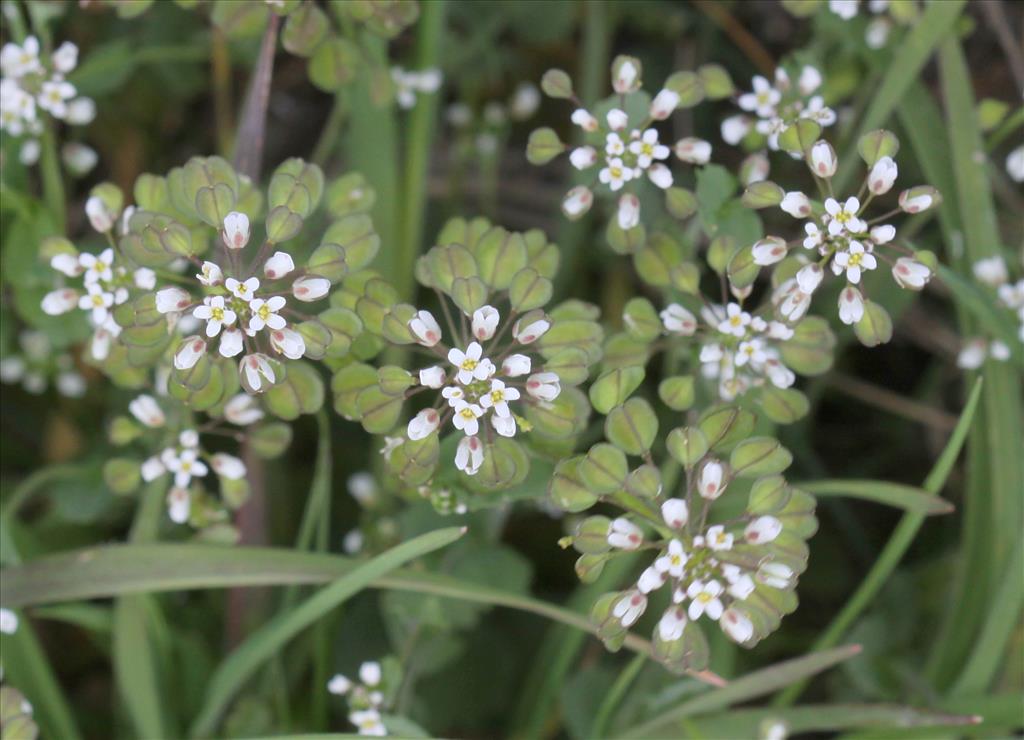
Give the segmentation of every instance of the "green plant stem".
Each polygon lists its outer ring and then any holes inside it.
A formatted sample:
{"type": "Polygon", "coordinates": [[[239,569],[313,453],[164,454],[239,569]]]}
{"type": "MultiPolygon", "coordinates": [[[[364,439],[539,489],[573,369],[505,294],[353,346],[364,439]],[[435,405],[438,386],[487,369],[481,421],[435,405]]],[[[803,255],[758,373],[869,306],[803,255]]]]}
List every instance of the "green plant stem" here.
{"type": "Polygon", "coordinates": [[[607,727],[612,716],[647,661],[645,656],[637,654],[621,672],[601,703],[590,730],[590,736],[595,739],[605,737],[607,727]]]}
{"type": "MultiPolygon", "coordinates": [[[[415,290],[414,271],[415,260],[420,251],[424,222],[430,154],[433,148],[433,135],[441,94],[419,95],[409,118],[403,168],[404,174],[401,232],[398,244],[397,269],[392,275],[400,300],[411,301],[415,290]]],[[[438,66],[444,33],[446,6],[445,0],[433,0],[421,5],[422,13],[417,29],[416,65],[419,70],[438,66]]]]}
{"type": "Polygon", "coordinates": [[[53,120],[47,119],[41,139],[41,146],[40,167],[43,190],[43,197],[48,210],[53,217],[56,233],[64,234],[66,226],[66,208],[65,191],[53,120]]]}
{"type": "Polygon", "coordinates": [[[337,147],[338,141],[341,135],[348,111],[347,94],[343,91],[336,93],[332,107],[311,156],[312,162],[323,168],[328,162],[337,147]]]}
{"type": "MultiPolygon", "coordinates": [[[[811,651],[819,651],[835,646],[865,609],[871,604],[909,547],[926,518],[926,514],[909,512],[903,515],[878,558],[858,588],[826,630],[814,643],[811,651]]],[[[944,485],[950,473],[971,426],[982,390],[982,384],[979,380],[973,388],[959,421],[945,448],[923,484],[923,489],[933,495],[937,495],[944,485]]],[[[806,687],[806,681],[799,681],[791,685],[777,696],[772,705],[778,707],[790,706],[806,687]]]]}

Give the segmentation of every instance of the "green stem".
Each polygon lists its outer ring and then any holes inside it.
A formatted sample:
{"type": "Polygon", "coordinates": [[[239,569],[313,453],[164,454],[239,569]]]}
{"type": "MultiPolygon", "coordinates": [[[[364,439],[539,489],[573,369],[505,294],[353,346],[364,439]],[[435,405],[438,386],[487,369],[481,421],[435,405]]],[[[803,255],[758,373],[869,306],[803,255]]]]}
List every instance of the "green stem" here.
{"type": "MultiPolygon", "coordinates": [[[[414,275],[414,264],[421,247],[427,191],[427,181],[432,140],[440,98],[439,93],[417,96],[416,105],[410,113],[405,158],[404,202],[400,207],[402,212],[401,235],[398,248],[397,269],[392,275],[401,300],[411,301],[415,290],[414,275]]],[[[422,13],[417,32],[416,67],[421,70],[439,65],[446,8],[445,0],[435,0],[421,5],[422,13]]]]}
{"type": "Polygon", "coordinates": [[[606,695],[599,708],[589,733],[590,737],[601,738],[605,736],[606,727],[613,713],[618,707],[630,687],[633,683],[647,661],[647,657],[642,654],[637,654],[620,674],[606,695]]]}
{"type": "Polygon", "coordinates": [[[324,167],[336,148],[346,117],[348,110],[347,95],[342,91],[337,93],[330,113],[311,156],[312,161],[320,167],[324,167]]]}
{"type": "Polygon", "coordinates": [[[43,197],[48,209],[53,217],[56,233],[64,234],[66,221],[66,209],[65,192],[56,140],[56,136],[52,120],[47,119],[41,140],[41,151],[40,166],[43,189],[43,197]]]}

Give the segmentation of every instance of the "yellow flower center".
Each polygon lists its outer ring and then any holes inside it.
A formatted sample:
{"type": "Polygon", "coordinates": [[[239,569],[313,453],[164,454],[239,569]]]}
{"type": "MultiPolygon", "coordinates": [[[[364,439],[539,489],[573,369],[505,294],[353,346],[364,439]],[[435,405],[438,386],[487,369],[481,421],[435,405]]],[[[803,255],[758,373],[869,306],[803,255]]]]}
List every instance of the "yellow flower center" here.
{"type": "Polygon", "coordinates": [[[705,604],[709,602],[713,598],[710,594],[706,592],[701,592],[697,597],[698,601],[705,604]]]}
{"type": "Polygon", "coordinates": [[[478,361],[474,359],[466,357],[460,365],[460,369],[468,371],[472,371],[478,366],[478,361]]]}
{"type": "Polygon", "coordinates": [[[849,267],[854,267],[859,265],[861,261],[863,253],[853,253],[849,255],[848,264],[849,267]]]}
{"type": "Polygon", "coordinates": [[[103,297],[97,294],[92,296],[92,302],[94,306],[99,307],[104,305],[103,297]]]}
{"type": "Polygon", "coordinates": [[[247,286],[243,283],[239,284],[237,289],[238,293],[243,294],[243,295],[247,293],[247,286]]]}
{"type": "Polygon", "coordinates": [[[190,472],[193,464],[187,461],[183,461],[181,465],[181,468],[182,472],[190,472]]]}
{"type": "Polygon", "coordinates": [[[504,398],[503,390],[493,390],[490,394],[493,402],[496,403],[503,402],[504,398]]]}
{"type": "Polygon", "coordinates": [[[266,321],[272,313],[267,304],[263,304],[258,310],[258,315],[261,320],[266,321]]]}
{"type": "Polygon", "coordinates": [[[613,179],[617,179],[621,178],[622,174],[622,169],[617,167],[610,167],[610,173],[613,179]]]}
{"type": "Polygon", "coordinates": [[[729,321],[731,326],[735,327],[740,326],[741,322],[741,317],[737,315],[730,318],[729,321]]]}
{"type": "Polygon", "coordinates": [[[670,562],[672,566],[676,566],[680,565],[682,561],[681,556],[677,555],[678,554],[670,555],[670,562]]]}
{"type": "Polygon", "coordinates": [[[468,420],[475,418],[475,413],[468,407],[463,409],[459,412],[462,417],[468,420]]]}
{"type": "Polygon", "coordinates": [[[716,537],[716,542],[719,544],[724,543],[726,540],[727,535],[724,533],[719,533],[716,537]]]}
{"type": "Polygon", "coordinates": [[[845,210],[841,210],[835,217],[837,221],[844,224],[851,220],[852,214],[845,210]]]}
{"type": "Polygon", "coordinates": [[[219,321],[223,321],[224,315],[224,309],[215,307],[211,309],[211,316],[212,320],[219,321]]]}
{"type": "Polygon", "coordinates": [[[642,153],[649,156],[653,156],[654,149],[653,145],[648,143],[644,143],[641,148],[642,153]]]}

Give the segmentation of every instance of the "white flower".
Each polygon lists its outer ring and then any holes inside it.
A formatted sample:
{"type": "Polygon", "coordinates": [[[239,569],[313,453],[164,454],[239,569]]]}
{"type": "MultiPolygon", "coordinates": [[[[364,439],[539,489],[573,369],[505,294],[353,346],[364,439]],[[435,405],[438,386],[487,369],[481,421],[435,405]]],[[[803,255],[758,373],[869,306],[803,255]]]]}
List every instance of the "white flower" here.
{"type": "Polygon", "coordinates": [[[681,638],[687,624],[686,614],[683,608],[678,606],[671,606],[664,613],[658,624],[658,632],[662,641],[669,642],[677,640],[681,638]]]}
{"type": "Polygon", "coordinates": [[[41,307],[44,312],[49,315],[59,315],[67,312],[73,309],[78,305],[79,297],[77,293],[71,289],[60,289],[46,294],[41,302],[41,307]]]}
{"type": "Polygon", "coordinates": [[[868,184],[870,192],[876,195],[880,195],[886,193],[892,188],[898,173],[898,169],[894,160],[888,156],[882,156],[875,164],[870,171],[868,178],[868,184]]]}
{"type": "Polygon", "coordinates": [[[264,417],[264,413],[254,398],[244,393],[239,393],[230,399],[224,407],[224,416],[229,422],[241,426],[249,425],[258,421],[264,417]]]}
{"type": "Polygon", "coordinates": [[[659,314],[666,332],[683,336],[692,336],[696,330],[697,326],[697,321],[693,314],[679,304],[671,303],[663,310],[659,314]]]}
{"type": "Polygon", "coordinates": [[[622,94],[631,92],[638,83],[639,70],[631,60],[627,59],[620,64],[612,82],[613,88],[616,93],[622,94]]]}
{"type": "Polygon", "coordinates": [[[516,418],[514,415],[504,416],[499,416],[493,413],[490,417],[491,425],[499,435],[510,438],[515,436],[517,428],[516,418]]]}
{"type": "Polygon", "coordinates": [[[61,146],[61,158],[68,170],[75,176],[81,176],[91,171],[98,164],[99,156],[93,148],[78,142],[67,142],[61,146]]]}
{"type": "Polygon", "coordinates": [[[585,109],[579,108],[574,111],[571,116],[571,121],[575,124],[581,127],[584,131],[593,132],[599,128],[599,123],[597,119],[585,109]]]}
{"type": "Polygon", "coordinates": [[[325,278],[317,277],[303,277],[296,279],[292,286],[292,293],[295,298],[304,302],[313,302],[325,296],[329,292],[331,285],[330,281],[325,278]]]}
{"type": "Polygon", "coordinates": [[[195,275],[200,283],[206,286],[212,286],[220,284],[223,280],[223,273],[220,267],[215,263],[208,261],[202,262],[201,272],[195,275]]]}
{"type": "Polygon", "coordinates": [[[744,536],[747,541],[752,544],[764,544],[774,541],[782,531],[783,527],[781,522],[777,518],[765,515],[766,516],[760,516],[749,523],[744,531],[744,536]]]}
{"type": "Polygon", "coordinates": [[[424,386],[435,389],[440,388],[444,385],[446,378],[446,374],[443,368],[439,366],[433,366],[419,370],[419,383],[424,386]]]}
{"type": "Polygon", "coordinates": [[[551,326],[550,322],[546,319],[537,319],[523,327],[521,321],[517,321],[514,325],[512,331],[515,338],[521,344],[531,344],[545,334],[551,326]]]}
{"type": "Polygon", "coordinates": [[[664,190],[672,186],[674,180],[670,169],[662,163],[654,163],[647,171],[649,180],[656,186],[664,190]]]}
{"type": "Polygon", "coordinates": [[[114,297],[113,293],[105,292],[98,284],[94,283],[86,286],[88,291],[86,295],[81,296],[78,304],[80,309],[91,311],[91,319],[96,326],[101,325],[106,321],[108,314],[108,309],[114,304],[114,297]]]}
{"type": "Polygon", "coordinates": [[[844,233],[862,233],[867,231],[867,224],[856,215],[860,207],[860,201],[855,197],[851,196],[842,205],[835,198],[826,198],[824,206],[829,216],[828,223],[828,230],[831,236],[838,236],[844,233]]]}
{"type": "Polygon", "coordinates": [[[459,386],[450,386],[442,389],[442,395],[448,402],[450,407],[455,408],[458,402],[465,400],[465,391],[459,386]]]}
{"type": "Polygon", "coordinates": [[[502,417],[508,417],[511,413],[508,406],[508,401],[518,400],[520,396],[519,390],[512,387],[507,387],[503,381],[496,379],[492,379],[490,391],[480,397],[480,404],[484,409],[493,408],[496,415],[502,417]]]}
{"type": "Polygon", "coordinates": [[[824,238],[824,233],[818,229],[817,225],[811,222],[806,222],[804,228],[807,235],[803,241],[804,248],[809,249],[814,249],[820,247],[824,238]]]}
{"type": "Polygon", "coordinates": [[[0,51],[0,66],[5,76],[20,77],[33,72],[38,72],[42,70],[39,60],[39,42],[35,36],[28,36],[21,47],[14,43],[6,43],[0,51]]]}
{"type": "Polygon", "coordinates": [[[664,120],[669,117],[679,104],[680,98],[679,94],[672,90],[666,89],[661,90],[655,97],[652,102],[649,111],[650,117],[654,120],[664,120]]]}
{"type": "Polygon", "coordinates": [[[15,633],[17,629],[19,620],[14,611],[4,608],[0,608],[0,633],[11,635],[15,633]]]}
{"type": "Polygon", "coordinates": [[[483,462],[484,456],[483,447],[479,440],[476,436],[465,436],[460,441],[456,451],[455,460],[456,468],[471,476],[476,474],[483,462]]]}
{"type": "Polygon", "coordinates": [[[273,349],[277,352],[290,359],[300,359],[305,353],[306,349],[303,336],[298,332],[288,328],[284,328],[274,330],[270,332],[270,342],[273,349]]]}
{"type": "Polygon", "coordinates": [[[668,544],[667,553],[657,558],[654,562],[654,568],[664,574],[666,573],[675,578],[681,578],[684,572],[688,557],[681,542],[676,539],[671,539],[668,544]]]}
{"type": "Polygon", "coordinates": [[[829,0],[829,10],[844,20],[850,20],[858,15],[858,4],[859,0],[829,0]]]}
{"type": "Polygon", "coordinates": [[[56,50],[51,56],[52,63],[57,72],[64,74],[68,74],[76,67],[78,58],[78,46],[65,40],[56,50]]]}
{"type": "Polygon", "coordinates": [[[144,461],[141,466],[140,471],[142,479],[146,482],[151,482],[165,473],[166,469],[158,456],[153,456],[144,461]]]}
{"type": "Polygon", "coordinates": [[[743,94],[738,98],[737,103],[744,111],[755,111],[760,118],[769,118],[775,114],[775,107],[781,99],[781,93],[771,85],[769,81],[762,76],[758,75],[752,79],[753,92],[743,94]]]}
{"type": "Polygon", "coordinates": [[[676,498],[668,498],[661,506],[661,513],[666,524],[673,529],[679,529],[687,523],[688,519],[688,508],[685,500],[676,498]]]}
{"type": "Polygon", "coordinates": [[[792,322],[798,321],[807,311],[811,302],[811,294],[803,291],[794,277],[782,283],[773,293],[772,298],[774,304],[782,317],[792,322]]]}
{"type": "Polygon", "coordinates": [[[742,337],[746,334],[747,328],[751,321],[751,317],[749,313],[743,311],[739,304],[733,303],[729,303],[726,308],[726,316],[718,325],[718,331],[727,334],[738,337],[742,337]]]}
{"type": "Polygon", "coordinates": [[[204,298],[203,305],[198,306],[192,313],[195,318],[206,321],[206,335],[211,338],[217,336],[223,326],[229,326],[235,323],[236,317],[235,312],[225,306],[224,296],[209,296],[204,298]]]}
{"type": "Polygon", "coordinates": [[[612,610],[613,616],[617,619],[623,627],[629,627],[636,622],[643,613],[647,605],[647,597],[636,591],[627,591],[620,600],[615,603],[612,610]]]}
{"type": "Polygon", "coordinates": [[[113,226],[116,219],[116,215],[111,213],[102,199],[97,196],[91,196],[86,200],[85,210],[91,226],[98,232],[105,233],[109,231],[113,226]]]}
{"type": "Polygon", "coordinates": [[[407,435],[410,440],[417,440],[425,438],[435,431],[438,427],[440,422],[440,418],[437,411],[432,408],[421,410],[415,417],[413,417],[407,425],[407,435]]]}
{"type": "Polygon", "coordinates": [[[455,428],[462,431],[468,436],[475,436],[479,430],[479,424],[478,419],[482,416],[484,412],[480,405],[462,400],[457,402],[453,419],[453,424],[455,428]]]}
{"type": "Polygon", "coordinates": [[[780,204],[780,208],[787,213],[795,218],[806,218],[811,212],[811,205],[807,196],[803,193],[799,191],[789,191],[785,195],[780,204]]]}
{"type": "Polygon", "coordinates": [[[724,490],[723,480],[725,472],[724,466],[716,460],[712,459],[705,463],[701,470],[698,481],[698,491],[703,498],[713,500],[718,498],[724,490]]]}
{"type": "Polygon", "coordinates": [[[723,525],[716,525],[708,528],[705,539],[706,544],[713,550],[719,551],[730,550],[734,542],[734,538],[732,534],[725,532],[723,525]]]}
{"type": "Polygon", "coordinates": [[[267,261],[264,265],[264,273],[267,278],[271,280],[279,279],[284,277],[295,269],[295,265],[292,258],[288,253],[280,251],[276,251],[267,261]]]}
{"type": "Polygon", "coordinates": [[[242,460],[234,456],[223,453],[216,453],[210,459],[210,463],[212,468],[217,475],[228,480],[238,480],[244,478],[246,474],[246,467],[242,460]]]}
{"type": "Polygon", "coordinates": [[[440,326],[429,311],[419,310],[408,323],[408,327],[417,340],[420,345],[427,347],[433,347],[439,342],[442,336],[440,326]]]}
{"type": "Polygon", "coordinates": [[[366,661],[361,664],[359,671],[360,681],[368,687],[375,687],[380,683],[382,676],[382,672],[380,664],[375,661],[366,661]]]}
{"type": "Polygon", "coordinates": [[[686,593],[692,600],[688,609],[689,618],[694,621],[704,614],[714,620],[720,619],[723,612],[723,605],[718,597],[723,593],[722,585],[716,580],[712,579],[706,583],[696,580],[690,583],[686,593]]]}
{"type": "Polygon", "coordinates": [[[676,143],[674,151],[679,160],[693,164],[704,165],[709,161],[712,151],[712,147],[710,143],[704,140],[693,137],[687,137],[680,140],[676,143]]]}
{"type": "Polygon", "coordinates": [[[189,492],[186,488],[174,486],[168,491],[167,500],[169,517],[174,523],[182,524],[188,521],[190,513],[191,503],[191,497],[189,492]]]}
{"type": "Polygon", "coordinates": [[[641,593],[648,594],[664,585],[667,576],[652,565],[645,569],[641,574],[637,582],[637,587],[641,593]]]}
{"type": "Polygon", "coordinates": [[[1009,276],[1005,260],[1000,256],[995,256],[979,260],[972,266],[973,275],[980,281],[992,287],[997,287],[1005,283],[1009,280],[1009,276]]]}
{"type": "Polygon", "coordinates": [[[346,694],[352,687],[352,682],[342,674],[336,674],[328,681],[327,688],[329,693],[341,696],[346,694]]]}
{"type": "Polygon", "coordinates": [[[79,256],[68,253],[61,253],[52,257],[50,261],[50,267],[69,277],[76,277],[82,274],[84,268],[80,262],[79,256]]]}
{"type": "Polygon", "coordinates": [[[273,385],[276,381],[276,375],[267,357],[259,353],[246,355],[240,362],[240,371],[248,390],[259,393],[263,388],[264,384],[273,385]]]}
{"type": "Polygon", "coordinates": [[[256,291],[260,285],[259,279],[255,277],[251,277],[242,282],[230,277],[225,280],[225,286],[231,294],[237,298],[246,302],[252,301],[256,291]]]}
{"type": "Polygon", "coordinates": [[[791,584],[794,574],[791,568],[781,563],[773,562],[768,562],[761,565],[756,575],[757,580],[773,588],[781,589],[788,588],[791,584]]]}
{"type": "Polygon", "coordinates": [[[1011,355],[1011,351],[1008,345],[1003,342],[998,340],[993,340],[990,345],[990,354],[992,358],[998,361],[1005,361],[1009,359],[1011,355]]]}
{"type": "Polygon", "coordinates": [[[639,198],[630,193],[625,193],[620,198],[618,203],[617,218],[618,224],[621,229],[626,230],[632,229],[639,224],[640,206],[639,198]]]}
{"type": "Polygon", "coordinates": [[[593,193],[585,186],[581,185],[573,188],[567,193],[562,202],[562,209],[566,216],[571,219],[579,218],[588,212],[593,203],[593,193]]]}
{"type": "MultiPolygon", "coordinates": [[[[643,169],[650,167],[654,160],[665,160],[671,152],[668,147],[659,143],[657,130],[649,127],[638,137],[633,139],[629,145],[629,151],[635,155],[637,160],[637,166],[643,169]]],[[[695,139],[684,139],[678,144],[676,149],[685,142],[700,142],[695,139]]],[[[709,152],[711,145],[707,145],[709,152]]]]}
{"type": "Polygon", "coordinates": [[[184,449],[180,453],[168,455],[163,461],[168,471],[174,474],[174,485],[180,488],[187,488],[193,477],[204,477],[208,471],[206,465],[199,459],[196,451],[192,449],[184,449]]]}
{"type": "Polygon", "coordinates": [[[840,320],[845,324],[850,325],[854,324],[862,318],[864,313],[863,297],[858,289],[848,285],[840,292],[838,303],[839,313],[840,320]]]}
{"type": "Polygon", "coordinates": [[[524,120],[529,118],[535,113],[539,106],[541,101],[540,91],[535,85],[524,81],[517,86],[509,103],[509,111],[512,118],[516,120],[524,120]]]}
{"type": "Polygon", "coordinates": [[[899,257],[892,269],[892,274],[896,282],[903,288],[913,290],[921,290],[929,281],[932,275],[931,270],[925,265],[908,257],[899,257]]]}
{"type": "Polygon", "coordinates": [[[749,618],[737,609],[731,607],[724,611],[720,620],[720,624],[723,630],[731,639],[740,644],[745,643],[751,639],[753,635],[753,625],[749,618]]]}
{"type": "Polygon", "coordinates": [[[974,339],[967,342],[958,354],[957,365],[962,369],[977,369],[984,363],[987,357],[988,349],[986,341],[982,339],[974,339]]]}
{"type": "Polygon", "coordinates": [[[829,143],[823,140],[819,140],[813,145],[809,154],[811,170],[818,176],[824,178],[830,178],[836,173],[837,163],[835,151],[829,143]]]}
{"type": "Polygon", "coordinates": [[[70,101],[67,106],[65,121],[72,125],[85,125],[90,123],[96,118],[96,104],[91,98],[85,97],[79,97],[70,101]]]}
{"type": "Polygon", "coordinates": [[[879,225],[871,228],[870,232],[871,240],[877,245],[885,244],[893,240],[896,234],[895,227],[887,225],[879,225]]]}
{"type": "Polygon", "coordinates": [[[909,214],[918,213],[926,210],[932,206],[934,200],[931,194],[927,192],[916,192],[916,188],[900,192],[898,203],[901,209],[909,214]]]}
{"type": "Polygon", "coordinates": [[[725,563],[722,567],[723,573],[730,584],[727,589],[728,593],[737,599],[744,600],[749,597],[756,587],[754,581],[748,574],[743,572],[736,566],[725,563]]]}
{"type": "Polygon", "coordinates": [[[723,121],[721,125],[721,135],[723,140],[730,145],[737,145],[749,132],[751,128],[750,120],[746,115],[739,114],[728,118],[723,121]]]}
{"type": "Polygon", "coordinates": [[[136,419],[147,427],[154,428],[162,427],[166,422],[166,418],[163,411],[152,396],[143,394],[132,400],[129,404],[129,410],[136,419]]]}
{"type": "Polygon", "coordinates": [[[594,165],[597,161],[597,152],[593,147],[587,146],[582,146],[574,149],[570,154],[570,163],[578,170],[584,170],[594,165]]]}
{"type": "Polygon", "coordinates": [[[470,343],[465,352],[457,348],[449,350],[448,359],[457,369],[457,381],[465,386],[475,380],[485,380],[493,374],[494,367],[490,360],[482,357],[482,346],[476,341],[470,343]]]}
{"type": "Polygon", "coordinates": [[[387,730],[382,721],[380,713],[376,710],[372,709],[353,711],[349,716],[349,721],[358,728],[358,735],[369,736],[386,736],[387,730]]]}
{"type": "Polygon", "coordinates": [[[796,274],[796,281],[801,291],[809,295],[813,293],[821,283],[825,273],[817,263],[811,263],[802,267],[796,274]]]}
{"type": "Polygon", "coordinates": [[[474,311],[472,319],[472,333],[478,340],[483,341],[491,339],[494,335],[498,325],[500,317],[499,312],[493,306],[486,305],[474,311]]]}
{"type": "Polygon", "coordinates": [[[788,252],[785,241],[777,237],[770,236],[756,242],[752,247],[752,252],[754,263],[758,265],[765,266],[774,264],[784,259],[788,252]]]}
{"type": "MultiPolygon", "coordinates": [[[[267,327],[273,330],[282,330],[286,325],[286,321],[277,313],[286,305],[286,299],[282,296],[273,296],[266,300],[255,298],[251,300],[249,305],[252,314],[248,326],[249,332],[255,332],[267,327]]],[[[249,282],[255,278],[250,278],[249,282]]]]}
{"type": "Polygon", "coordinates": [[[643,544],[643,533],[641,529],[629,520],[623,517],[618,517],[610,522],[607,537],[607,542],[611,547],[618,548],[625,550],[635,550],[643,544]]]}
{"type": "Polygon", "coordinates": [[[819,95],[811,98],[804,110],[800,114],[801,118],[813,120],[817,122],[824,127],[830,126],[836,122],[837,118],[835,111],[825,105],[823,97],[819,95]]]}
{"type": "Polygon", "coordinates": [[[798,88],[801,95],[809,95],[819,88],[823,81],[822,75],[818,69],[809,65],[805,65],[802,69],[798,81],[798,88]]]}
{"type": "Polygon", "coordinates": [[[62,119],[67,116],[67,101],[74,97],[76,93],[75,87],[71,83],[54,78],[43,82],[37,99],[39,107],[50,112],[55,118],[62,119]]]}
{"type": "Polygon", "coordinates": [[[156,284],[156,272],[147,268],[136,268],[132,274],[132,280],[136,287],[145,290],[152,290],[156,284]]]}
{"type": "Polygon", "coordinates": [[[156,308],[159,313],[164,314],[181,311],[188,307],[192,302],[190,294],[180,288],[174,287],[169,287],[156,292],[156,308]]]}
{"type": "Polygon", "coordinates": [[[865,251],[864,247],[859,241],[850,241],[846,251],[838,251],[834,256],[832,264],[832,272],[838,276],[845,270],[847,279],[850,283],[856,284],[860,282],[862,271],[871,270],[877,268],[877,261],[871,253],[865,251]]]}
{"type": "Polygon", "coordinates": [[[236,356],[244,350],[244,334],[242,330],[237,328],[229,328],[222,332],[218,350],[221,355],[228,358],[236,356]]]}
{"type": "Polygon", "coordinates": [[[1019,183],[1024,181],[1024,144],[1011,151],[1006,160],[1006,169],[1012,180],[1019,183]]]}
{"type": "Polygon", "coordinates": [[[531,373],[532,362],[529,356],[521,354],[511,354],[504,360],[502,365],[501,374],[507,377],[517,377],[531,373]]]}
{"type": "Polygon", "coordinates": [[[222,235],[223,243],[230,249],[243,249],[247,244],[250,237],[250,222],[248,216],[244,213],[233,211],[225,216],[223,224],[222,235]]]}
{"type": "Polygon", "coordinates": [[[749,364],[754,367],[760,367],[768,358],[765,348],[764,340],[759,338],[752,338],[752,339],[740,342],[737,348],[735,358],[735,366],[740,367],[749,364]]]}
{"type": "Polygon", "coordinates": [[[600,182],[607,185],[614,192],[622,188],[624,184],[633,178],[633,170],[625,166],[621,158],[613,158],[608,161],[608,166],[600,170],[599,175],[600,182]]]}
{"type": "Polygon", "coordinates": [[[541,372],[529,376],[526,383],[526,389],[528,394],[543,401],[552,401],[557,398],[560,393],[560,380],[558,375],[553,372],[541,372]]]}
{"type": "Polygon", "coordinates": [[[628,123],[628,115],[622,110],[617,108],[613,108],[606,114],[606,118],[608,125],[611,130],[616,132],[625,129],[628,123]]]}

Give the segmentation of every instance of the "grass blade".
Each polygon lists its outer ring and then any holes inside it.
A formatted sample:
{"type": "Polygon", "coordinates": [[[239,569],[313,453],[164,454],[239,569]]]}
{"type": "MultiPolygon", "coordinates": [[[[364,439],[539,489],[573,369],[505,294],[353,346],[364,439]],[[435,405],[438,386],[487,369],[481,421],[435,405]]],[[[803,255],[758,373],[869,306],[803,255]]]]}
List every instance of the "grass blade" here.
{"type": "Polygon", "coordinates": [[[844,496],[880,503],[924,515],[946,514],[954,510],[953,505],[938,496],[916,487],[883,481],[867,480],[821,480],[795,484],[800,488],[819,497],[844,496]]]}
{"type": "Polygon", "coordinates": [[[403,543],[360,565],[322,589],[290,611],[278,615],[250,636],[231,653],[214,674],[207,689],[207,698],[190,731],[191,736],[208,736],[213,732],[219,719],[237,692],[264,662],[270,659],[291,639],[349,598],[370,585],[374,580],[416,558],[443,547],[461,537],[465,530],[461,528],[447,528],[428,533],[403,543]]]}
{"type": "Polygon", "coordinates": [[[860,653],[860,645],[851,645],[814,653],[757,670],[731,682],[728,686],[710,691],[688,700],[624,735],[626,737],[660,737],[677,736],[681,719],[699,714],[723,709],[737,703],[743,702],[804,680],[860,653]]]}
{"type": "MultiPolygon", "coordinates": [[[[924,521],[926,515],[909,511],[901,519],[882,552],[858,588],[829,626],[813,645],[816,650],[828,648],[836,644],[873,600],[906,552],[924,521]]],[[[974,387],[957,424],[946,446],[927,477],[923,486],[924,490],[934,495],[943,488],[971,427],[981,394],[982,383],[979,379],[974,387]]],[[[791,705],[807,685],[802,681],[790,686],[775,699],[774,706],[782,707],[791,705]]]]}

